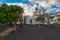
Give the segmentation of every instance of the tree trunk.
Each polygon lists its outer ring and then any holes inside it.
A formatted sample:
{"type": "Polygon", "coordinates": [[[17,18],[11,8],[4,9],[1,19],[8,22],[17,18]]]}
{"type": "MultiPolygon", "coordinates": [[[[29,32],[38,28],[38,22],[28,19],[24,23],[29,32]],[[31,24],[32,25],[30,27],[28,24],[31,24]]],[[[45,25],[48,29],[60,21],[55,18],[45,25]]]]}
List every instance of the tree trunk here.
{"type": "Polygon", "coordinates": [[[16,32],[16,25],[14,25],[14,29],[16,32]]]}
{"type": "Polygon", "coordinates": [[[23,17],[22,17],[19,19],[20,23],[20,28],[23,28],[23,17]]]}
{"type": "Polygon", "coordinates": [[[50,29],[50,22],[48,17],[48,26],[50,29]]]}
{"type": "Polygon", "coordinates": [[[14,31],[16,31],[16,25],[14,21],[13,25],[14,27],[14,31]]]}
{"type": "Polygon", "coordinates": [[[23,28],[23,24],[21,22],[20,27],[21,28],[23,28]]]}
{"type": "Polygon", "coordinates": [[[48,26],[50,29],[50,22],[48,22],[48,26]]]}

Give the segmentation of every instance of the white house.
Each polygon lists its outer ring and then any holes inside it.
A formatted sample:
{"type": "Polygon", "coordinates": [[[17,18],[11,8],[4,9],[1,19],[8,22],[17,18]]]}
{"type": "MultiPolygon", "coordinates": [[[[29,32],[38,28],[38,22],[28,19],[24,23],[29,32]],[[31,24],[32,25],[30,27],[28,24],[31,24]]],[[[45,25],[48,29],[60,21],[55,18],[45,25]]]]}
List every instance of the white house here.
{"type": "MultiPolygon", "coordinates": [[[[43,24],[41,22],[36,20],[37,16],[27,16],[25,20],[25,24],[34,25],[39,24],[43,24]]],[[[56,22],[57,21],[53,21],[56,20],[56,16],[57,17],[56,15],[53,20],[52,22],[51,20],[50,24],[52,24],[56,22]]],[[[48,23],[43,23],[46,24],[48,23]]]]}
{"type": "Polygon", "coordinates": [[[26,17],[26,24],[30,24],[33,25],[41,23],[37,21],[36,20],[37,16],[28,16],[30,17],[26,17]]]}

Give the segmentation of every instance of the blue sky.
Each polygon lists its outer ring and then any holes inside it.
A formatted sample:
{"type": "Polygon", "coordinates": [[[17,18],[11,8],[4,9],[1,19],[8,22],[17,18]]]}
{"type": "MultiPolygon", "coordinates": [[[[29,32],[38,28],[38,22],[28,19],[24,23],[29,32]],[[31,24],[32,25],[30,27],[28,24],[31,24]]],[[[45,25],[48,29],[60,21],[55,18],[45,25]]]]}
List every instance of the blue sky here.
{"type": "Polygon", "coordinates": [[[0,0],[0,3],[15,3],[26,2],[30,2],[27,0],[0,0]]]}
{"type": "MultiPolygon", "coordinates": [[[[23,3],[23,4],[31,4],[31,2],[29,0],[0,0],[0,3],[23,3]]],[[[54,13],[57,9],[60,8],[60,6],[54,5],[55,4],[51,5],[51,10],[49,10],[49,13],[53,12],[54,13]],[[55,9],[55,8],[57,8],[55,9]]],[[[40,7],[39,8],[40,10],[44,9],[44,7],[43,7],[41,5],[39,6],[39,4],[38,3],[35,4],[40,7]]],[[[44,5],[43,6],[44,6],[44,5]]]]}
{"type": "Polygon", "coordinates": [[[0,0],[0,3],[21,3],[26,4],[30,4],[32,3],[28,0],[0,0]]]}

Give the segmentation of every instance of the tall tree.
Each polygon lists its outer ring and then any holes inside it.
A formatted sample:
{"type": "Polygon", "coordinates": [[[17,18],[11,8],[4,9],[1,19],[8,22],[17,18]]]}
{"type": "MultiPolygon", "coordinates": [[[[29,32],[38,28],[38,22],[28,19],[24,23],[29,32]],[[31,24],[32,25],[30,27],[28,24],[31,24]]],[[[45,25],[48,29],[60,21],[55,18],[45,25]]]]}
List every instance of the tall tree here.
{"type": "Polygon", "coordinates": [[[37,16],[36,20],[39,21],[44,24],[45,23],[47,23],[50,28],[50,24],[53,20],[54,17],[56,17],[45,13],[46,11],[46,9],[43,10],[39,10],[41,11],[37,10],[39,11],[40,14],[38,15],[37,16]],[[43,14],[41,14],[41,12],[42,11],[43,14]]]}
{"type": "Polygon", "coordinates": [[[13,22],[14,27],[16,31],[16,25],[15,25],[17,20],[19,19],[20,16],[21,18],[20,14],[21,16],[23,12],[23,8],[21,6],[11,5],[9,6],[5,4],[2,4],[1,8],[0,6],[0,24],[5,24],[13,22]]]}

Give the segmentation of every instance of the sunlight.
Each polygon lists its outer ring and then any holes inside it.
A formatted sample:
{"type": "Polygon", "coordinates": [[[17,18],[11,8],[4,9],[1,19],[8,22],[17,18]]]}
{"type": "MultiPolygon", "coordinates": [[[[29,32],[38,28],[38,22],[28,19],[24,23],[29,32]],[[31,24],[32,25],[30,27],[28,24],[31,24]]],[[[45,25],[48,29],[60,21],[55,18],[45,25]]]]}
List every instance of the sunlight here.
{"type": "Polygon", "coordinates": [[[40,2],[41,6],[46,7],[48,7],[48,3],[46,1],[42,1],[40,2]]]}
{"type": "Polygon", "coordinates": [[[26,16],[32,16],[34,14],[32,13],[25,13],[26,16]]]}
{"type": "Polygon", "coordinates": [[[56,1],[57,0],[49,0],[49,4],[54,4],[56,1]]]}

